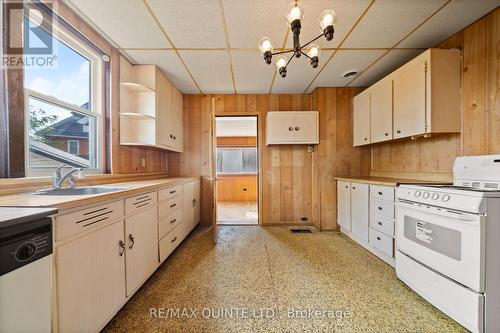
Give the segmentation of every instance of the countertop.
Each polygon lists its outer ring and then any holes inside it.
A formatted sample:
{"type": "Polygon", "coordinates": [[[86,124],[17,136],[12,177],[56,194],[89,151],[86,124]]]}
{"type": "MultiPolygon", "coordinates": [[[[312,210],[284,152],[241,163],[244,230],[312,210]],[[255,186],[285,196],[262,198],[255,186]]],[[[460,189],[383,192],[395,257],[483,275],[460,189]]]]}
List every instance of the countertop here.
{"type": "Polygon", "coordinates": [[[124,187],[120,191],[88,195],[74,195],[58,196],[38,195],[33,192],[0,196],[0,206],[19,207],[53,207],[62,210],[109,200],[131,196],[148,191],[153,191],[161,188],[184,183],[198,179],[197,177],[177,177],[175,178],[164,178],[152,180],[146,180],[127,182],[113,183],[102,185],[95,185],[101,187],[124,187]]]}
{"type": "Polygon", "coordinates": [[[0,230],[5,228],[9,228],[15,225],[21,224],[32,221],[35,221],[57,213],[59,211],[55,208],[37,208],[15,207],[3,207],[0,211],[0,230]]]}
{"type": "Polygon", "coordinates": [[[395,187],[401,184],[450,184],[450,182],[436,181],[428,180],[430,181],[422,180],[407,179],[389,178],[378,177],[362,176],[357,177],[353,176],[352,177],[346,176],[348,177],[335,177],[336,180],[354,182],[359,182],[377,185],[393,186],[395,187]]]}

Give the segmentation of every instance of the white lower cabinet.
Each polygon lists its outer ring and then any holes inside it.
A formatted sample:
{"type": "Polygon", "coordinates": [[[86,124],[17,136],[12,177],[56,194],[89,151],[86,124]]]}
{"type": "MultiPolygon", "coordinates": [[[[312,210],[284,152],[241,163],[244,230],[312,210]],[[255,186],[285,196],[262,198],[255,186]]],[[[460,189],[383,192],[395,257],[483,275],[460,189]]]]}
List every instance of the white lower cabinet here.
{"type": "Polygon", "coordinates": [[[182,184],[106,203],[65,212],[57,216],[54,223],[55,243],[56,328],[56,332],[99,332],[133,294],[186,237],[199,222],[200,183],[198,179],[182,184]],[[104,217],[98,218],[99,213],[104,217]]]}
{"type": "Polygon", "coordinates": [[[125,269],[124,224],[122,219],[58,247],[56,256],[57,312],[57,328],[59,332],[95,332],[100,330],[111,318],[126,300],[125,289],[125,269]]]}
{"type": "Polygon", "coordinates": [[[125,219],[126,251],[126,276],[127,296],[131,296],[156,269],[158,265],[158,247],[157,243],[158,235],[158,225],[156,213],[156,207],[151,207],[125,219]]]}
{"type": "Polygon", "coordinates": [[[339,180],[337,184],[337,215],[338,223],[341,227],[341,231],[385,261],[394,266],[394,231],[395,227],[394,216],[394,187],[390,186],[373,185],[366,183],[352,182],[339,180]]]}

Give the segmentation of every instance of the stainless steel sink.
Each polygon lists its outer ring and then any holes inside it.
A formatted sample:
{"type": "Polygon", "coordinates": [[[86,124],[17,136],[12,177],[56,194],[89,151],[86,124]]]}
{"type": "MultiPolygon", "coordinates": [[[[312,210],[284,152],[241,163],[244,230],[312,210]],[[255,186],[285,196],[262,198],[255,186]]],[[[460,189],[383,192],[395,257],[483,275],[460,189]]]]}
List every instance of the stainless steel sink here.
{"type": "Polygon", "coordinates": [[[74,189],[70,188],[56,189],[41,190],[34,193],[37,195],[56,196],[86,195],[90,195],[106,193],[115,192],[125,190],[129,187],[80,187],[74,189]]]}

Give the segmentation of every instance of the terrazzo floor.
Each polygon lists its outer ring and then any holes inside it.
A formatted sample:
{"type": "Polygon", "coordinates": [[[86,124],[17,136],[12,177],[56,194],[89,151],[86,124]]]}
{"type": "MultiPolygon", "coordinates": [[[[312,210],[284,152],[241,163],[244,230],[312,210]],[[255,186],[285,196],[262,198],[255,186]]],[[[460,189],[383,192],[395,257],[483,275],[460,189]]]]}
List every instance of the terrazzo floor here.
{"type": "Polygon", "coordinates": [[[199,227],[184,241],[102,331],[107,332],[464,332],[463,328],[429,304],[398,280],[392,268],[340,233],[293,234],[285,227],[233,226],[219,226],[218,231],[218,246],[212,247],[211,229],[199,227]]]}
{"type": "Polygon", "coordinates": [[[222,224],[237,225],[253,225],[258,224],[258,211],[257,202],[253,201],[246,202],[217,202],[217,224],[222,225],[222,224]]]}

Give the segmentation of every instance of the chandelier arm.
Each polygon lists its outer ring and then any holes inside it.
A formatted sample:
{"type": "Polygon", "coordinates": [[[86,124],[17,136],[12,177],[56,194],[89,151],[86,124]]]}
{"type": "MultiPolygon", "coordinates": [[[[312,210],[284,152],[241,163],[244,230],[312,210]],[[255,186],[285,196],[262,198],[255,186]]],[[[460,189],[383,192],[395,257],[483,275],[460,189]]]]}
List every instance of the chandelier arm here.
{"type": "Polygon", "coordinates": [[[291,53],[289,52],[294,52],[294,50],[293,49],[289,49],[291,50],[287,50],[278,52],[271,53],[272,56],[280,54],[291,53]]]}
{"type": "Polygon", "coordinates": [[[317,40],[321,37],[325,35],[324,34],[320,34],[320,35],[313,39],[307,43],[301,46],[300,49],[301,50],[310,44],[317,40]]]}
{"type": "Polygon", "coordinates": [[[288,61],[285,66],[285,69],[291,61],[294,57],[290,57],[288,61]]]}
{"type": "Polygon", "coordinates": [[[311,59],[313,58],[309,56],[305,53],[306,52],[300,51],[302,55],[306,56],[307,58],[311,59]]]}

